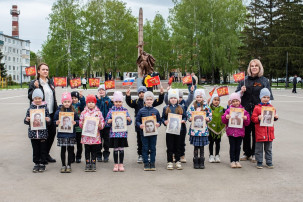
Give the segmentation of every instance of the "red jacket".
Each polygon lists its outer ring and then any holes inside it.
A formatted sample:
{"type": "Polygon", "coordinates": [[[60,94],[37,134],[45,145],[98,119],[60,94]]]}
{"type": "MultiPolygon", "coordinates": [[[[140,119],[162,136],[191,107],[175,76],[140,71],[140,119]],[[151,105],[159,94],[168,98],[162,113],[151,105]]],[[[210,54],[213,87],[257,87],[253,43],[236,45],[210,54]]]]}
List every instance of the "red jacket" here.
{"type": "MultiPolygon", "coordinates": [[[[275,140],[274,131],[274,126],[272,127],[260,126],[260,121],[258,117],[261,115],[261,110],[262,106],[274,107],[272,105],[268,104],[262,104],[264,105],[259,104],[255,106],[253,113],[251,117],[251,120],[254,124],[255,122],[255,134],[256,142],[264,142],[269,141],[269,142],[273,141],[274,138],[275,140]]],[[[276,120],[275,118],[274,120],[276,120]]]]}

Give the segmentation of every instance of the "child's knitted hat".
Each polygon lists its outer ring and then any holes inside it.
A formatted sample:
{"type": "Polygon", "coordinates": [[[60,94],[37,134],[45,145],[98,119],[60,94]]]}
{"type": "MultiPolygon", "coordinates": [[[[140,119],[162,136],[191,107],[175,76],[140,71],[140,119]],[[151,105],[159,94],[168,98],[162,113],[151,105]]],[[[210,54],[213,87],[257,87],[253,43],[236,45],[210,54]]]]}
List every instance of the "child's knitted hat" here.
{"type": "Polygon", "coordinates": [[[91,94],[87,96],[86,99],[86,103],[93,102],[96,104],[97,101],[95,95],[91,95],[91,94]]]}
{"type": "Polygon", "coordinates": [[[259,96],[261,100],[264,96],[269,96],[270,98],[271,94],[268,88],[264,88],[263,89],[262,88],[260,92],[260,96],[259,96]]]}
{"type": "Polygon", "coordinates": [[[72,100],[71,93],[67,92],[63,92],[65,93],[62,93],[61,103],[62,103],[67,100],[68,101],[72,102],[72,100]]]}
{"type": "Polygon", "coordinates": [[[214,99],[214,98],[219,97],[220,98],[216,92],[215,93],[214,92],[212,96],[209,104],[213,104],[212,103],[214,99]]]}
{"type": "Polygon", "coordinates": [[[41,89],[38,88],[34,90],[32,94],[32,99],[36,98],[34,97],[38,97],[42,99],[43,99],[43,93],[41,89]]]}
{"type": "Polygon", "coordinates": [[[71,92],[71,97],[75,97],[79,99],[80,97],[79,92],[75,91],[71,92]]]}
{"type": "Polygon", "coordinates": [[[240,103],[241,101],[240,94],[238,93],[232,93],[229,98],[230,101],[235,100],[235,99],[239,101],[240,103]]]}
{"type": "Polygon", "coordinates": [[[121,91],[115,91],[113,95],[113,99],[114,103],[116,101],[121,101],[122,103],[123,99],[123,95],[121,91]]]}
{"type": "Polygon", "coordinates": [[[168,100],[169,102],[170,98],[174,98],[173,97],[178,99],[179,97],[179,90],[177,89],[170,89],[168,92],[168,100]]]}
{"type": "Polygon", "coordinates": [[[138,95],[140,92],[145,92],[143,93],[147,92],[147,88],[144,86],[140,86],[137,91],[138,95]]]}
{"type": "Polygon", "coordinates": [[[194,95],[195,100],[197,96],[202,96],[203,100],[206,100],[206,95],[204,89],[196,89],[194,95]]]}
{"type": "Polygon", "coordinates": [[[98,92],[101,88],[102,89],[106,92],[104,93],[107,94],[107,92],[104,84],[102,84],[98,87],[98,92]]]}
{"type": "Polygon", "coordinates": [[[146,101],[147,97],[152,97],[153,101],[154,99],[154,95],[151,91],[147,91],[144,95],[144,101],[146,101]]]}

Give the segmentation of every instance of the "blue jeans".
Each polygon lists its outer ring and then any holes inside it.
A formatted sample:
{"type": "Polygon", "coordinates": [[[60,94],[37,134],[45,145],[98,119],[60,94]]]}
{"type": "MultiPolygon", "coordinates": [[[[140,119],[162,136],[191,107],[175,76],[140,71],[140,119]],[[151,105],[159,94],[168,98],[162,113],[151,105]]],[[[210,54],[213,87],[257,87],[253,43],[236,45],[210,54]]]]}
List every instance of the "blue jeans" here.
{"type": "Polygon", "coordinates": [[[148,156],[150,151],[150,163],[155,163],[156,151],[157,135],[151,136],[146,136],[141,135],[142,145],[142,151],[143,163],[145,164],[149,163],[148,160],[148,156]]]}

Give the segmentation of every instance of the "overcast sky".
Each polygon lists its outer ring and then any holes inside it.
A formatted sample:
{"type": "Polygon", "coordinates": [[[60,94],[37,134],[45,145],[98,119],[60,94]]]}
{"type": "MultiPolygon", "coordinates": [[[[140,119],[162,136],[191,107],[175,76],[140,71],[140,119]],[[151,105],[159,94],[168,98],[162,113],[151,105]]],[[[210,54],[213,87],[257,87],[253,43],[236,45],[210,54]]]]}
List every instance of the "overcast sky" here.
{"type": "MultiPolygon", "coordinates": [[[[10,14],[10,10],[12,7],[12,5],[17,5],[20,11],[19,20],[19,38],[22,39],[31,41],[31,50],[35,52],[41,50],[41,46],[46,39],[47,38],[49,22],[47,18],[51,11],[52,4],[56,1],[54,0],[0,0],[0,6],[1,10],[0,15],[0,31],[7,35],[11,36],[12,32],[12,17],[10,14]]],[[[169,13],[169,8],[173,8],[173,4],[171,0],[121,0],[127,3],[126,7],[132,10],[133,15],[137,17],[139,13],[139,8],[142,7],[143,9],[143,18],[146,19],[153,20],[158,11],[166,20],[169,13]]]]}

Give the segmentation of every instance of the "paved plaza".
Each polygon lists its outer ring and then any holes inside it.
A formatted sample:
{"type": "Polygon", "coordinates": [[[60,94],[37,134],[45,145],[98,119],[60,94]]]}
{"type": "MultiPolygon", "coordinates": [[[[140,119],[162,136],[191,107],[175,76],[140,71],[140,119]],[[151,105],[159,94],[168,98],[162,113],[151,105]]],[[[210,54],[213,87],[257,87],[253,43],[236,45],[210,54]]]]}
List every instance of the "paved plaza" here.
{"type": "MultiPolygon", "coordinates": [[[[161,126],[157,141],[156,172],[150,172],[143,171],[143,164],[137,164],[136,141],[136,135],[133,124],[129,128],[129,147],[125,149],[125,173],[112,173],[113,161],[112,152],[108,163],[97,163],[97,173],[84,173],[84,154],[80,164],[72,163],[72,173],[60,173],[61,164],[59,148],[56,139],[51,150],[51,154],[58,162],[47,165],[47,171],[43,173],[33,173],[32,150],[30,141],[27,135],[28,126],[23,123],[26,111],[29,106],[26,89],[0,91],[0,138],[0,201],[144,201],[273,201],[303,201],[303,157],[302,153],[303,135],[302,117],[303,111],[303,92],[300,88],[297,94],[292,94],[290,89],[272,90],[275,100],[271,103],[276,107],[279,119],[275,124],[275,134],[276,138],[273,143],[273,157],[274,169],[257,169],[255,164],[248,162],[242,162],[243,169],[231,169],[229,159],[229,144],[225,134],[222,139],[220,152],[221,163],[208,163],[208,145],[205,149],[206,162],[204,170],[198,169],[193,169],[192,159],[193,155],[193,146],[189,144],[188,137],[186,139],[186,153],[187,163],[183,165],[184,170],[166,170],[165,126],[161,126]]],[[[66,89],[56,88],[57,102],[61,101],[61,93],[66,89]]],[[[226,107],[228,97],[224,96],[220,105],[226,107]]],[[[86,90],[83,95],[95,94],[97,90],[86,90]]],[[[124,102],[124,106],[128,108],[132,118],[134,118],[134,110],[129,108],[124,102]]],[[[156,108],[162,113],[164,104],[156,108]]],[[[206,89],[207,94],[213,88],[209,85],[206,89]]],[[[232,92],[236,88],[230,88],[232,92]]]]}

